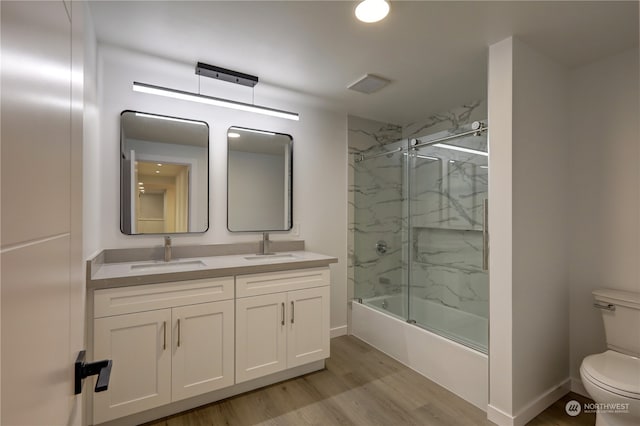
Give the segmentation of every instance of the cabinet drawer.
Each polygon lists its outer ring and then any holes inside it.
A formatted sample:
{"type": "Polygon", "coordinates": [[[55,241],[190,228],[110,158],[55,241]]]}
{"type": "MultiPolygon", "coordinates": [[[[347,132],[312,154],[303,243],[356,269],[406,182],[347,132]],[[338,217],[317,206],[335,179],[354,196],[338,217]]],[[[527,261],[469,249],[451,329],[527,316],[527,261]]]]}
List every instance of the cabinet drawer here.
{"type": "Polygon", "coordinates": [[[304,269],[281,272],[275,272],[236,276],[236,290],[238,298],[252,296],[316,287],[325,286],[329,285],[330,281],[330,272],[329,268],[314,268],[310,269],[304,269]]]}
{"type": "Polygon", "coordinates": [[[104,317],[151,310],[231,299],[234,299],[234,277],[229,277],[216,278],[135,286],[110,289],[96,290],[94,298],[94,318],[104,317]]]}

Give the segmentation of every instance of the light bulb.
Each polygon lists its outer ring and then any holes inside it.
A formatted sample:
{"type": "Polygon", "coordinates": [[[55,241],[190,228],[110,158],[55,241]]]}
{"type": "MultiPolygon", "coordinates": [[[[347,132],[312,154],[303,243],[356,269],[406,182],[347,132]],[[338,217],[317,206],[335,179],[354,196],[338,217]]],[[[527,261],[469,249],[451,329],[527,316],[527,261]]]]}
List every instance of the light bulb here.
{"type": "Polygon", "coordinates": [[[364,0],[356,7],[355,12],[356,17],[361,21],[366,23],[370,23],[377,22],[381,20],[386,17],[389,11],[390,7],[388,2],[384,0],[364,0]]]}

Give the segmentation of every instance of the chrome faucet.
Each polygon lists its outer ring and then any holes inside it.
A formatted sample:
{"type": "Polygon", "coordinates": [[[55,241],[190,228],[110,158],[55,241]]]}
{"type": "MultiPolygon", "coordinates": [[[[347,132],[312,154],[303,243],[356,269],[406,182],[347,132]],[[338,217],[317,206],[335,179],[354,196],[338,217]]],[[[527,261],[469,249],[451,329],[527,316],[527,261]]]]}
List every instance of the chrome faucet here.
{"type": "Polygon", "coordinates": [[[262,255],[265,255],[274,254],[270,252],[270,246],[269,233],[265,232],[263,234],[262,251],[262,255]]]}
{"type": "Polygon", "coordinates": [[[171,261],[171,237],[169,236],[165,236],[164,239],[164,261],[167,262],[171,261]]]}

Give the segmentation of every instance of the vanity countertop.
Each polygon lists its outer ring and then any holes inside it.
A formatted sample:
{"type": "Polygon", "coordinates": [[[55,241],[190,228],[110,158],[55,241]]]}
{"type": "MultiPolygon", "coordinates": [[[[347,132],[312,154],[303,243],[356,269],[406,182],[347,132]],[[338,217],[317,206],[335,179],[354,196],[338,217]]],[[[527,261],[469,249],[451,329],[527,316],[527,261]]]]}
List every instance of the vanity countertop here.
{"type": "Polygon", "coordinates": [[[229,276],[319,267],[325,267],[332,263],[338,263],[338,258],[306,251],[289,251],[279,252],[273,255],[239,254],[175,259],[169,262],[154,260],[106,263],[95,263],[90,269],[87,284],[90,289],[108,288],[156,283],[200,279],[229,276]]]}

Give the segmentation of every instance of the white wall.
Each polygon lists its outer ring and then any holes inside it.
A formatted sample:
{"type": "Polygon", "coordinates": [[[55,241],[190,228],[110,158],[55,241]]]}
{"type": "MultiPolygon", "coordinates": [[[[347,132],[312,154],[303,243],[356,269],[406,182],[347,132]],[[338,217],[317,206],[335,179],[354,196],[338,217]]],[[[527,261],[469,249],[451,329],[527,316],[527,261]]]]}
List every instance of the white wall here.
{"type": "Polygon", "coordinates": [[[100,248],[100,237],[102,218],[100,204],[101,185],[100,180],[100,173],[102,166],[100,155],[100,144],[98,98],[98,91],[97,46],[95,32],[90,11],[86,5],[85,10],[85,19],[86,27],[84,50],[84,104],[83,151],[83,259],[89,259],[96,255],[100,248]]]}
{"type": "Polygon", "coordinates": [[[566,123],[567,107],[567,70],[516,39],[511,38],[490,47],[489,71],[490,175],[491,294],[490,307],[490,397],[489,418],[500,424],[524,424],[568,390],[568,353],[569,349],[568,302],[567,235],[568,132],[566,123]]]}
{"type": "Polygon", "coordinates": [[[572,71],[570,80],[571,176],[569,198],[571,202],[570,279],[571,378],[579,385],[573,389],[581,392],[579,368],[584,356],[606,350],[604,331],[600,311],[592,307],[592,289],[607,287],[640,292],[640,232],[639,167],[640,159],[638,119],[640,115],[638,96],[638,49],[633,49],[572,71]]]}
{"type": "Polygon", "coordinates": [[[513,153],[513,292],[514,413],[518,413],[542,396],[563,384],[567,386],[569,341],[568,310],[567,226],[568,162],[569,152],[567,118],[567,70],[550,59],[538,53],[516,39],[514,44],[513,153]]]}
{"type": "Polygon", "coordinates": [[[513,377],[512,330],[512,229],[513,225],[512,200],[513,193],[512,180],[512,147],[513,125],[512,121],[513,75],[513,39],[508,39],[490,46],[489,50],[488,79],[489,165],[489,191],[490,273],[489,390],[488,417],[498,424],[497,411],[502,412],[507,416],[513,412],[512,387],[513,377]]]}
{"type": "MultiPolygon", "coordinates": [[[[97,205],[89,206],[90,211],[99,211],[101,216],[97,244],[89,243],[102,249],[107,248],[139,247],[162,244],[162,238],[157,236],[126,236],[120,233],[119,202],[119,115],[122,110],[128,109],[207,121],[210,127],[210,227],[207,233],[186,236],[176,235],[173,244],[213,244],[258,240],[259,234],[232,234],[226,230],[226,135],[228,127],[235,126],[273,131],[293,135],[294,147],[293,222],[299,225],[299,237],[292,232],[273,235],[274,239],[300,238],[306,241],[306,249],[339,257],[339,263],[332,266],[331,328],[346,327],[346,259],[347,197],[347,134],[346,113],[327,110],[320,100],[260,83],[255,89],[255,103],[300,113],[299,122],[209,106],[133,92],[131,88],[133,80],[194,92],[198,92],[198,79],[194,72],[195,62],[186,64],[123,50],[111,46],[99,45],[100,146],[92,161],[100,162],[97,205]]],[[[251,89],[202,78],[201,93],[251,103],[251,89]]]]}

